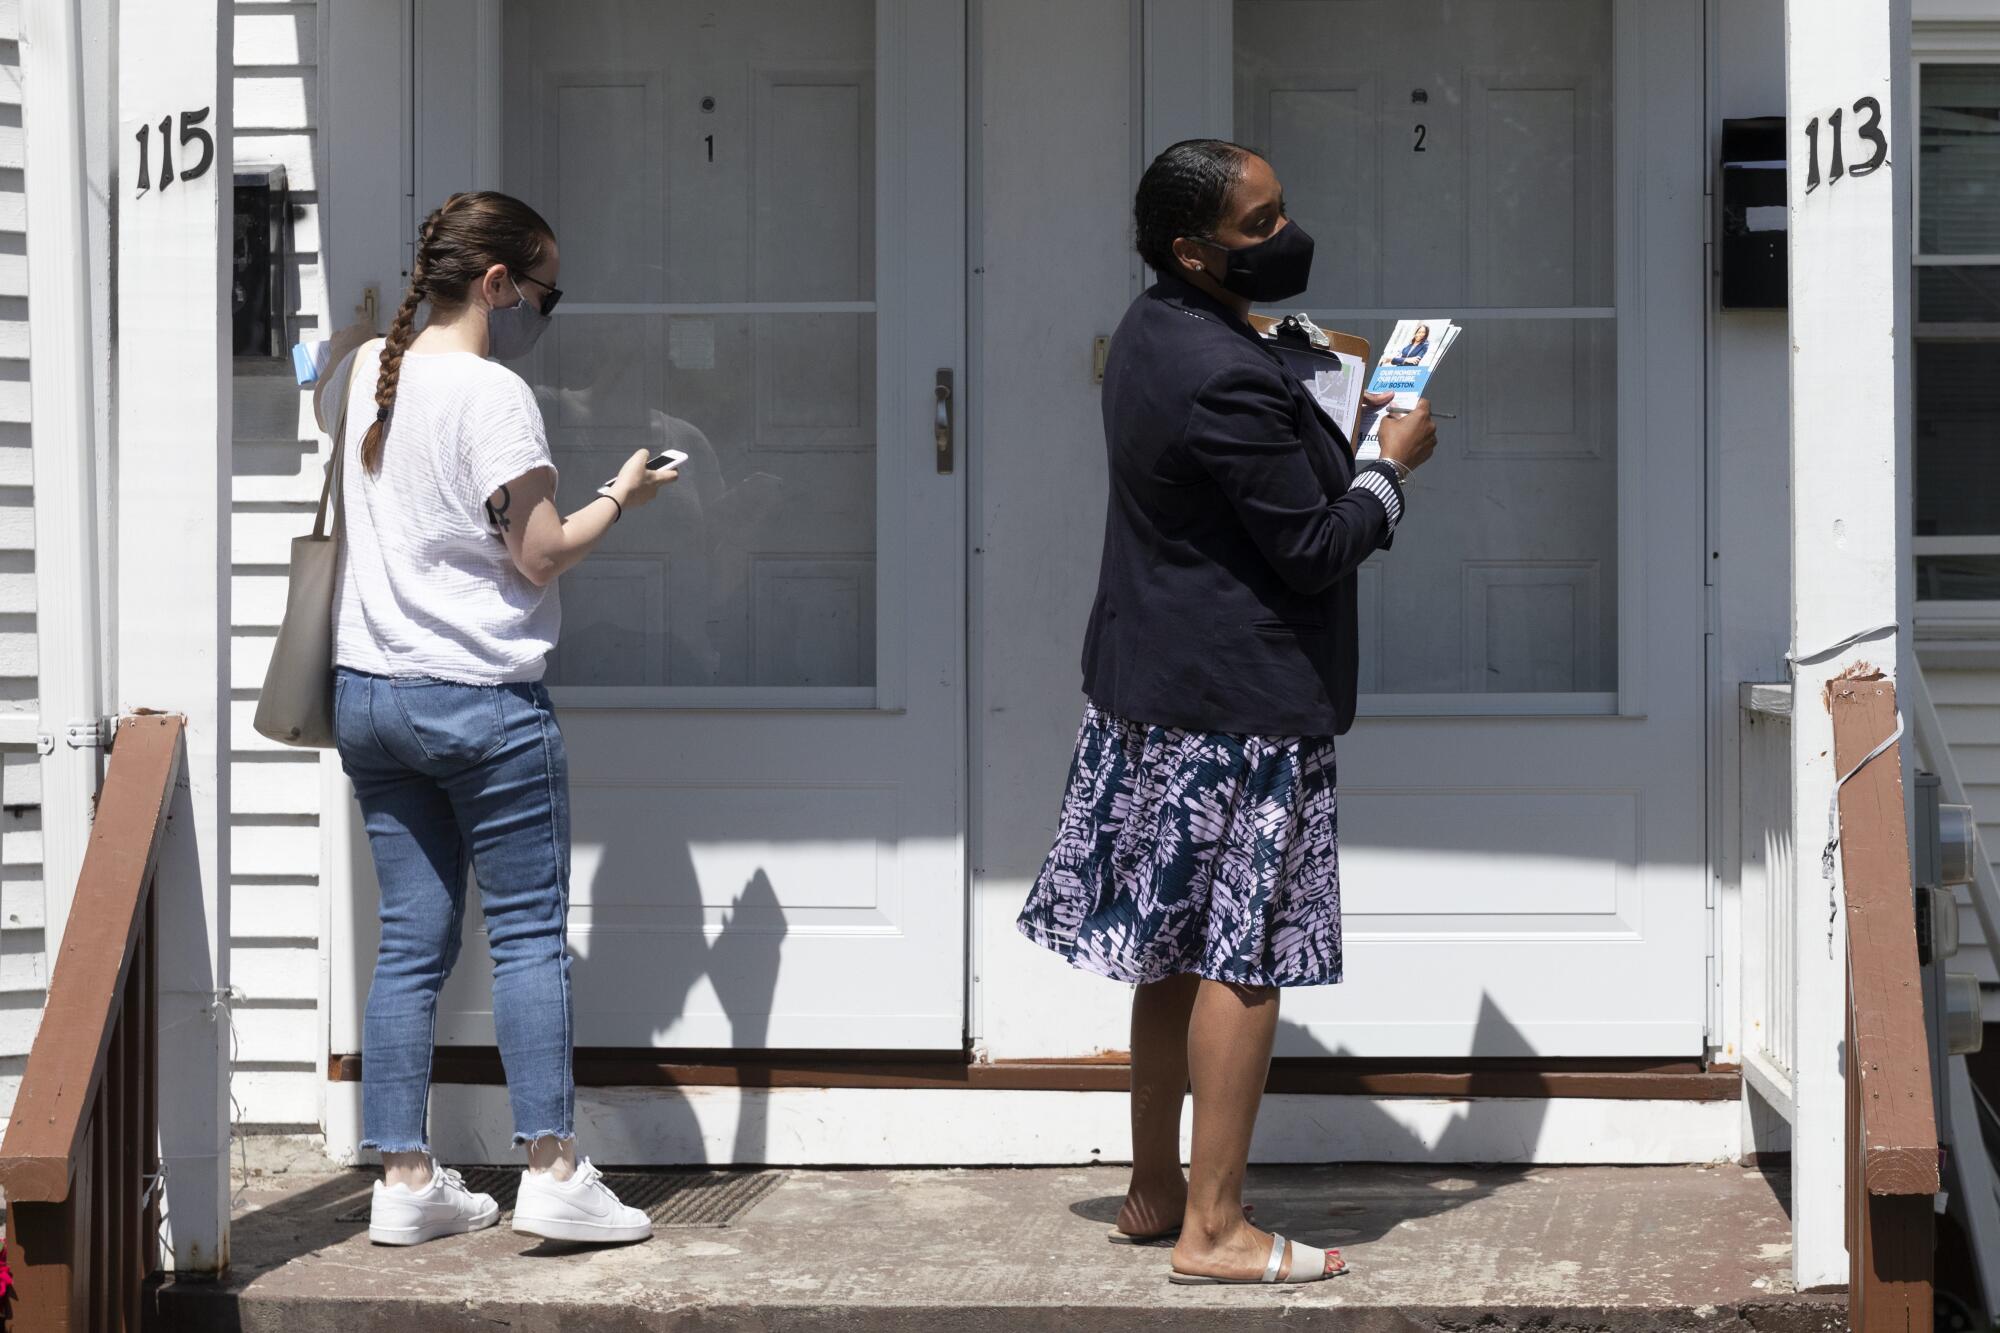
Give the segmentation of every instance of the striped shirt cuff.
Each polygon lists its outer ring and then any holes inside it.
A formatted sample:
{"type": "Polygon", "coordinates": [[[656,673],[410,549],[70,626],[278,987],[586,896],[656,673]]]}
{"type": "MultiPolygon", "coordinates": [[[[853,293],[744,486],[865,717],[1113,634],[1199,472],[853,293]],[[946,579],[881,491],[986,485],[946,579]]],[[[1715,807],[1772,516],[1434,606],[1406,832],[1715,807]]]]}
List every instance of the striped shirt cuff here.
{"type": "Polygon", "coordinates": [[[1403,514],[1403,500],[1399,488],[1392,479],[1381,470],[1370,468],[1357,473],[1350,488],[1364,490],[1376,497],[1384,507],[1387,518],[1388,535],[1392,536],[1403,514]]]}

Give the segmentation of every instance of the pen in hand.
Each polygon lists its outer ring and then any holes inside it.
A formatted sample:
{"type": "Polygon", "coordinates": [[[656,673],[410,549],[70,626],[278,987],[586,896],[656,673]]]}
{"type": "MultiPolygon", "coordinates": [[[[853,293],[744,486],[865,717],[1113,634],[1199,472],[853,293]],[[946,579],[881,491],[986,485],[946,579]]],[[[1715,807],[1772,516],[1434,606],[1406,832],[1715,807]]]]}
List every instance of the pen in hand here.
{"type": "MultiPolygon", "coordinates": [[[[1392,419],[1398,419],[1409,414],[1410,409],[1391,409],[1385,414],[1392,419]]],[[[1457,419],[1457,414],[1446,412],[1433,411],[1429,414],[1435,419],[1457,419]]]]}

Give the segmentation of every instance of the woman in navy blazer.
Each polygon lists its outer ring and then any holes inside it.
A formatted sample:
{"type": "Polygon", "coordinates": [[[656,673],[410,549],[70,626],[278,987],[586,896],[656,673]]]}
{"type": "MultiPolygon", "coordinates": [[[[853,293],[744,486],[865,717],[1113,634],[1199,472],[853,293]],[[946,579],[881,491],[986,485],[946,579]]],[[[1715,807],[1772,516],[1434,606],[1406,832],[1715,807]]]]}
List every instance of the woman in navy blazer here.
{"type": "Polygon", "coordinates": [[[1399,352],[1388,358],[1387,364],[1394,366],[1419,366],[1429,351],[1430,329],[1429,324],[1419,324],[1413,331],[1412,341],[1399,352]]]}
{"type": "Polygon", "coordinates": [[[1404,511],[1403,482],[1435,447],[1428,403],[1382,425],[1382,458],[1358,467],[1349,442],[1246,320],[1253,302],[1286,300],[1306,290],[1313,241],[1285,212],[1281,188],[1268,162],[1234,143],[1197,139],[1172,146],[1148,167],[1135,198],[1138,251],[1159,278],[1129,309],[1111,342],[1102,398],[1111,485],[1100,579],[1082,653],[1086,706],[1054,846],[1019,919],[1023,932],[1080,968],[1132,984],[1132,1175],[1113,1241],[1174,1240],[1170,1280],[1185,1283],[1307,1282],[1346,1272],[1339,1255],[1256,1230],[1241,1203],[1241,1185],[1276,1028],[1280,987],[1337,983],[1342,975],[1333,738],[1352,724],[1357,685],[1355,569],[1389,540],[1404,511]],[[1182,1098],[1191,1083],[1196,1107],[1191,1172],[1184,1178],[1178,1153],[1182,1098]]]}

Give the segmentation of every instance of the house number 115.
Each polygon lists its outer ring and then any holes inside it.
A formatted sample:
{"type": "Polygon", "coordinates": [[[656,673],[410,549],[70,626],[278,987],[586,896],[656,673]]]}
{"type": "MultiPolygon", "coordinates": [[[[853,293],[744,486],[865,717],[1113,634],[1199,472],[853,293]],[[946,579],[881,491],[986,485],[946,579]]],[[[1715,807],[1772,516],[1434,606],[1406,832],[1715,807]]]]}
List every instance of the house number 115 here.
{"type": "MultiPolygon", "coordinates": [[[[174,166],[172,137],[176,118],[171,114],[162,118],[158,125],[160,140],[159,188],[164,190],[178,179],[184,182],[199,178],[211,169],[215,155],[214,141],[209,131],[201,127],[211,114],[211,107],[179,112],[179,142],[184,162],[191,144],[199,144],[199,158],[191,165],[184,165],[177,177],[174,166]]],[[[151,139],[154,127],[146,124],[135,133],[139,148],[137,193],[142,195],[151,189],[151,139]]]]}

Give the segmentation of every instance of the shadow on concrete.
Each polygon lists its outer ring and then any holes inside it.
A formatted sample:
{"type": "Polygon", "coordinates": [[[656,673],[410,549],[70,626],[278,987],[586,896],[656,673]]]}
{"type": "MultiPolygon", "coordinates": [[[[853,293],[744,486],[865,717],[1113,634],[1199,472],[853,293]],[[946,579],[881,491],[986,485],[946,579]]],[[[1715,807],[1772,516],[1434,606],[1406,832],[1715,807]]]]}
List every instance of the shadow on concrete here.
{"type": "MultiPolygon", "coordinates": [[[[232,1262],[228,1282],[238,1287],[252,1284],[258,1275],[324,1253],[363,1235],[367,1229],[366,1213],[377,1171],[367,1167],[345,1170],[306,1186],[287,1185],[284,1175],[257,1181],[258,1193],[282,1194],[265,1207],[255,1202],[232,1220],[232,1262]]],[[[614,1250],[626,1247],[552,1242],[521,1234],[512,1238],[521,1258],[559,1258],[596,1250],[614,1250]]],[[[452,1242],[433,1242],[426,1252],[448,1258],[452,1242]]],[[[501,1229],[507,1227],[512,1198],[502,1195],[501,1229]]],[[[378,1249],[371,1252],[387,1255],[395,1251],[378,1249]]]]}
{"type": "Polygon", "coordinates": [[[1342,1246],[1357,1262],[1360,1280],[1300,1302],[1168,1287],[1161,1252],[1136,1253],[1104,1242],[1109,1168],[800,1171],[733,1229],[682,1231],[653,1243],[559,1263],[520,1261],[563,1257],[500,1228],[410,1249],[372,1248],[356,1226],[331,1221],[365,1201],[369,1174],[256,1181],[239,1231],[235,1270],[223,1281],[168,1283],[153,1329],[258,1333],[456,1333],[495,1329],[742,1330],[843,1333],[865,1328],[920,1333],[1051,1328],[1131,1333],[1154,1329],[1602,1329],[1617,1333],[1704,1327],[1807,1333],[1838,1322],[1839,1301],[1784,1291],[1789,1230],[1763,1187],[1737,1168],[1457,1168],[1353,1165],[1252,1168],[1248,1184],[1263,1224],[1310,1243],[1342,1246]]]}
{"type": "Polygon", "coordinates": [[[1775,1163],[1758,1163],[1755,1168],[1757,1175],[1769,1189],[1782,1213],[1788,1221],[1792,1219],[1792,1176],[1789,1160],[1775,1163]]]}
{"type": "MultiPolygon", "coordinates": [[[[1351,1173],[1337,1165],[1315,1169],[1314,1179],[1332,1173],[1323,1191],[1302,1197],[1297,1172],[1283,1166],[1250,1166],[1246,1179],[1245,1198],[1255,1210],[1252,1220],[1258,1228],[1321,1245],[1356,1246],[1377,1241],[1404,1224],[1454,1211],[1521,1182],[1530,1167],[1368,1166],[1364,1181],[1346,1179],[1351,1173]]],[[[1112,1194],[1078,1200],[1068,1207],[1073,1215],[1111,1229],[1115,1224],[1124,1196],[1112,1194]]],[[[1171,1249],[1172,1239],[1150,1242],[1153,1248],[1171,1249]]]]}
{"type": "MultiPolygon", "coordinates": [[[[1251,1165],[1245,1199],[1256,1207],[1255,1224],[1263,1230],[1352,1245],[1376,1239],[1403,1222],[1455,1210],[1516,1182],[1527,1172],[1548,1113],[1546,1100],[1478,1101],[1470,1097],[1449,1099],[1459,1114],[1433,1139],[1427,1139],[1387,1112],[1377,1099],[1345,1095],[1336,1101],[1351,1139],[1386,1147],[1372,1160],[1411,1166],[1372,1169],[1367,1197],[1353,1198],[1299,1199],[1294,1191],[1275,1190],[1290,1174],[1285,1166],[1251,1165]],[[1508,1137],[1521,1145],[1519,1165],[1457,1167],[1452,1164],[1492,1160],[1488,1121],[1503,1118],[1508,1137]]],[[[1513,1054],[1531,1049],[1524,1036],[1488,997],[1482,1001],[1472,1048],[1482,1053],[1513,1054]]],[[[1353,1056],[1343,1048],[1327,1046],[1308,1028],[1281,1020],[1275,1045],[1293,1059],[1336,1061],[1353,1056]]],[[[1113,1226],[1124,1198],[1120,1194],[1081,1199],[1070,1206],[1072,1214],[1113,1226]]],[[[1327,1163],[1344,1162],[1340,1146],[1329,1142],[1325,1151],[1307,1159],[1327,1163]]],[[[1473,1097],[1479,1096],[1478,1077],[1473,1076],[1473,1097]]]]}
{"type": "Polygon", "coordinates": [[[372,1167],[347,1170],[296,1192],[287,1192],[275,1206],[259,1207],[237,1214],[231,1225],[232,1257],[230,1281],[244,1285],[260,1274],[280,1267],[367,1231],[367,1222],[341,1220],[367,1205],[377,1173],[372,1167]]]}

